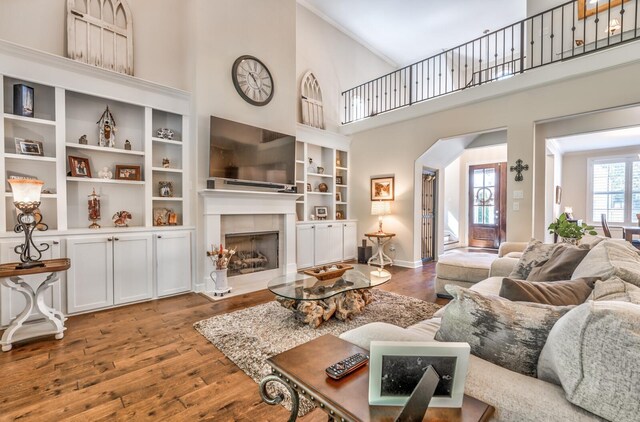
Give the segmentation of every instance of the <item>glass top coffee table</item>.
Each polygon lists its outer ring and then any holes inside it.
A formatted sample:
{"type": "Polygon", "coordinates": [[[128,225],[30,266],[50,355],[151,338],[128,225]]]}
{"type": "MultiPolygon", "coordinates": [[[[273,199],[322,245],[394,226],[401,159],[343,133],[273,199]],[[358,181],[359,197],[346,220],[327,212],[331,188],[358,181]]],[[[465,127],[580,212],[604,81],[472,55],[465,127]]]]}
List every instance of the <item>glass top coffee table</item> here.
{"type": "Polygon", "coordinates": [[[341,276],[324,280],[320,280],[313,276],[301,272],[280,276],[270,281],[267,286],[270,291],[276,295],[276,299],[283,307],[293,310],[294,314],[297,319],[314,327],[318,326],[332,317],[343,321],[348,319],[353,315],[360,313],[372,300],[371,288],[384,284],[391,279],[391,275],[388,271],[367,265],[352,264],[353,268],[348,270],[341,276]]]}

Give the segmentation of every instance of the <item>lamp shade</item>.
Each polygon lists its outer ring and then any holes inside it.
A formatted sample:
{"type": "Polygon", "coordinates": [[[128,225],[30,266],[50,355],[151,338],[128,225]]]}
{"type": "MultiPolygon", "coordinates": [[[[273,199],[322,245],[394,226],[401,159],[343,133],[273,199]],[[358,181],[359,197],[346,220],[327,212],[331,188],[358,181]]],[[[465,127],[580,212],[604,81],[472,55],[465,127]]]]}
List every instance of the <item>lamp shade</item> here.
{"type": "Polygon", "coordinates": [[[14,203],[29,203],[40,202],[41,192],[44,182],[40,180],[30,179],[11,179],[8,181],[11,186],[13,194],[14,203]]]}
{"type": "Polygon", "coordinates": [[[383,215],[387,215],[391,213],[391,210],[390,201],[375,201],[371,203],[371,215],[381,216],[383,215]]]}

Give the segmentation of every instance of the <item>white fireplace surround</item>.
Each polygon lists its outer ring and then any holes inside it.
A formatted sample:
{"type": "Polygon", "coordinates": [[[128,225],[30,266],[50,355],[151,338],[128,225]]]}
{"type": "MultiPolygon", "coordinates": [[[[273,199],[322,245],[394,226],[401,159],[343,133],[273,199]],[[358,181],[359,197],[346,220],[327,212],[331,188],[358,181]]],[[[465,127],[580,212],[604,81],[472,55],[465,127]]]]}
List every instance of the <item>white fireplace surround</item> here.
{"type": "MultiPolygon", "coordinates": [[[[205,251],[210,249],[212,244],[218,245],[223,242],[225,233],[236,233],[277,229],[280,233],[280,250],[279,255],[280,267],[276,269],[228,278],[232,292],[224,297],[242,294],[253,291],[265,289],[269,280],[279,275],[297,272],[296,257],[296,209],[295,202],[299,195],[282,193],[239,190],[206,189],[199,192],[204,200],[204,244],[200,253],[205,254],[205,251]],[[238,223],[238,227],[223,227],[223,215],[225,220],[238,223]],[[238,218],[227,218],[238,215],[238,218]]],[[[204,286],[211,286],[209,275],[213,268],[211,261],[207,258],[204,265],[204,286]]],[[[210,296],[216,300],[221,297],[210,296]]]]}

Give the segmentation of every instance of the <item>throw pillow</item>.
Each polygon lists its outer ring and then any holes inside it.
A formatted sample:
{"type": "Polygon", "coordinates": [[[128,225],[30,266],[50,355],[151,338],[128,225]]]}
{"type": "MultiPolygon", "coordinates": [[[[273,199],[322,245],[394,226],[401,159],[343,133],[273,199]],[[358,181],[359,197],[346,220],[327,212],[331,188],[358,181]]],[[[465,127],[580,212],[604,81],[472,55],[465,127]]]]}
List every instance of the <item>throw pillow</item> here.
{"type": "Polygon", "coordinates": [[[589,301],[573,309],[558,321],[551,331],[541,354],[538,365],[538,378],[561,385],[564,390],[568,401],[607,420],[622,422],[637,421],[640,414],[640,346],[640,306],[625,302],[615,301],[589,301]]]}
{"type": "Polygon", "coordinates": [[[583,247],[579,247],[567,245],[563,247],[559,247],[555,249],[547,261],[539,264],[532,268],[526,280],[535,281],[545,281],[568,280],[570,279],[575,269],[586,256],[589,251],[588,246],[583,247]]]}
{"type": "Polygon", "coordinates": [[[472,354],[507,369],[530,376],[536,376],[538,357],[546,341],[547,336],[556,321],[572,307],[556,307],[547,305],[529,304],[508,301],[497,296],[485,296],[473,291],[455,285],[446,285],[446,289],[454,298],[447,306],[441,321],[441,326],[435,337],[437,341],[452,342],[466,342],[470,344],[472,354]]]}
{"type": "Polygon", "coordinates": [[[514,301],[523,302],[529,302],[559,306],[578,305],[583,303],[592,293],[596,279],[594,278],[571,280],[548,282],[536,282],[516,280],[504,277],[501,287],[499,295],[504,298],[514,301]]]}
{"type": "Polygon", "coordinates": [[[531,240],[527,247],[523,252],[521,257],[509,276],[511,278],[526,280],[531,270],[540,263],[547,261],[556,248],[565,246],[561,244],[545,244],[537,240],[531,240]]]}
{"type": "Polygon", "coordinates": [[[618,277],[613,277],[613,278],[603,281],[596,282],[592,293],[589,298],[590,300],[603,301],[621,301],[634,303],[640,305],[640,287],[638,287],[626,282],[618,277]]]}
{"type": "Polygon", "coordinates": [[[571,278],[574,279],[588,277],[598,277],[604,280],[617,276],[623,280],[636,286],[640,287],[640,256],[637,250],[628,242],[621,240],[614,240],[610,239],[601,242],[592,248],[575,270],[571,278]]]}

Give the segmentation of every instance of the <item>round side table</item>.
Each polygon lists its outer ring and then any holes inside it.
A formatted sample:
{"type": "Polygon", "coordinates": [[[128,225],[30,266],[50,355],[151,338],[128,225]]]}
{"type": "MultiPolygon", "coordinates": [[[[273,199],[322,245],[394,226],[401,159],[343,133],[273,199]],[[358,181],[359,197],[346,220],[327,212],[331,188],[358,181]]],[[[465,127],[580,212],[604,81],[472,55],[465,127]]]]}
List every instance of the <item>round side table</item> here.
{"type": "Polygon", "coordinates": [[[70,269],[70,260],[64,257],[63,259],[43,260],[44,266],[25,269],[16,269],[17,263],[0,264],[0,283],[8,288],[20,292],[25,297],[26,305],[24,309],[11,323],[5,331],[0,342],[3,352],[11,350],[13,343],[19,341],[54,334],[56,339],[63,339],[65,327],[63,323],[66,319],[62,313],[48,306],[45,302],[44,294],[47,289],[59,279],[58,272],[70,269]],[[26,275],[47,274],[46,278],[33,287],[22,278],[26,275]],[[39,311],[44,316],[44,320],[31,322],[26,322],[29,317],[39,311]]]}
{"type": "Polygon", "coordinates": [[[396,236],[394,233],[384,233],[377,232],[373,233],[366,233],[365,236],[373,243],[377,245],[377,250],[368,261],[368,264],[371,264],[383,267],[386,265],[393,265],[393,261],[390,257],[385,254],[383,250],[385,244],[389,242],[392,238],[396,236]]]}

